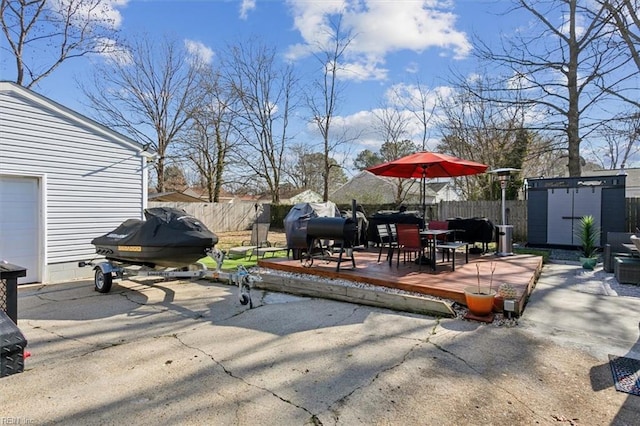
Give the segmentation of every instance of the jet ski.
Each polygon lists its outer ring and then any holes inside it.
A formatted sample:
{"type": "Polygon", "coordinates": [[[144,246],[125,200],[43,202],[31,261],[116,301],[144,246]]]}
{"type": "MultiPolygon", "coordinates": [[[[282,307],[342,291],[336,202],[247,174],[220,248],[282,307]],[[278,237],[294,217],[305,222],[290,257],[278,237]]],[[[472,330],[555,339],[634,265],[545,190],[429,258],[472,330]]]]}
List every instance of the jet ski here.
{"type": "Polygon", "coordinates": [[[145,220],[128,219],[111,232],[93,239],[91,243],[96,247],[96,253],[104,256],[107,260],[136,265],[141,265],[151,267],[185,267],[195,263],[209,253],[218,241],[218,237],[196,218],[188,214],[183,210],[163,207],[145,209],[145,220]]]}

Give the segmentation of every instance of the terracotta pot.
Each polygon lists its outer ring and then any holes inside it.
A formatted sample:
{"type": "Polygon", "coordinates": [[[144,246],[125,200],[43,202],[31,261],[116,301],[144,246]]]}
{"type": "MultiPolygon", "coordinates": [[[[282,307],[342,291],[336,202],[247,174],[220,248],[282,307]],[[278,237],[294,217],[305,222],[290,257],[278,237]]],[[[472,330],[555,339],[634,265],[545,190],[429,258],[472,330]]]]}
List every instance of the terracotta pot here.
{"type": "Polygon", "coordinates": [[[497,293],[494,297],[493,307],[493,311],[498,313],[502,313],[503,312],[503,308],[504,298],[498,294],[497,293]]]}
{"type": "Polygon", "coordinates": [[[479,316],[485,316],[491,313],[493,309],[495,291],[486,287],[469,286],[464,289],[465,297],[468,309],[473,314],[479,316]]]}

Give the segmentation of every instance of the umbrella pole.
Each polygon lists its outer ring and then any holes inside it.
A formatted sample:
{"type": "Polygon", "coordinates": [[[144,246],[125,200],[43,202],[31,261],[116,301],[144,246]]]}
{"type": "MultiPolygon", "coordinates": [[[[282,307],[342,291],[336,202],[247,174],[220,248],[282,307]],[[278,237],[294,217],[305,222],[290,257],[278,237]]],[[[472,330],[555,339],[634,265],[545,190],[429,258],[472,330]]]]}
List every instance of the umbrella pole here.
{"type": "Polygon", "coordinates": [[[425,229],[427,224],[426,219],[427,221],[426,212],[426,167],[424,164],[422,167],[422,185],[421,192],[422,204],[423,218],[425,229]]]}

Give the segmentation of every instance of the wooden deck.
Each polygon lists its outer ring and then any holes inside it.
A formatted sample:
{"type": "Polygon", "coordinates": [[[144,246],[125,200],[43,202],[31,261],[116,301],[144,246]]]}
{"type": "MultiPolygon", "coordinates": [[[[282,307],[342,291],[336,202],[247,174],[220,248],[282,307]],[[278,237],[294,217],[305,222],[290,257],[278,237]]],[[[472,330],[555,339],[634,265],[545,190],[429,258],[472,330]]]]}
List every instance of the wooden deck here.
{"type": "MultiPolygon", "coordinates": [[[[442,262],[441,254],[438,254],[436,272],[428,265],[423,265],[420,272],[417,264],[401,262],[397,268],[395,258],[391,267],[385,260],[384,252],[380,263],[377,262],[378,253],[377,249],[372,248],[361,251],[354,251],[355,269],[349,259],[341,261],[340,270],[336,271],[337,262],[315,259],[310,267],[306,267],[300,260],[266,257],[259,260],[259,266],[266,268],[290,272],[314,275],[335,279],[344,279],[379,286],[395,288],[451,300],[465,305],[464,287],[477,286],[478,267],[480,269],[481,285],[488,286],[492,267],[496,267],[493,277],[493,288],[497,290],[499,284],[507,282],[517,290],[516,316],[523,312],[528,296],[534,287],[542,268],[542,257],[530,255],[497,256],[493,254],[469,254],[469,263],[465,263],[464,252],[457,252],[455,272],[451,269],[451,262],[442,262]]],[[[332,257],[338,259],[336,253],[332,257]]]]}

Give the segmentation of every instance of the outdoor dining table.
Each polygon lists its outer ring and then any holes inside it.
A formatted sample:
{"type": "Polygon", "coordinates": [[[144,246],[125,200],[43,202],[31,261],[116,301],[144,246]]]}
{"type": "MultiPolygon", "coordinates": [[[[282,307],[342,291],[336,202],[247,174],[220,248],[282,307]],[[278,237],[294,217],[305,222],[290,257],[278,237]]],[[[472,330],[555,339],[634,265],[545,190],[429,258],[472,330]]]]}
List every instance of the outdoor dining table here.
{"type": "Polygon", "coordinates": [[[420,231],[420,237],[426,237],[427,248],[429,249],[430,255],[431,266],[434,271],[436,270],[436,249],[438,237],[443,235],[447,235],[455,232],[455,230],[434,229],[432,230],[427,229],[420,231]]]}

